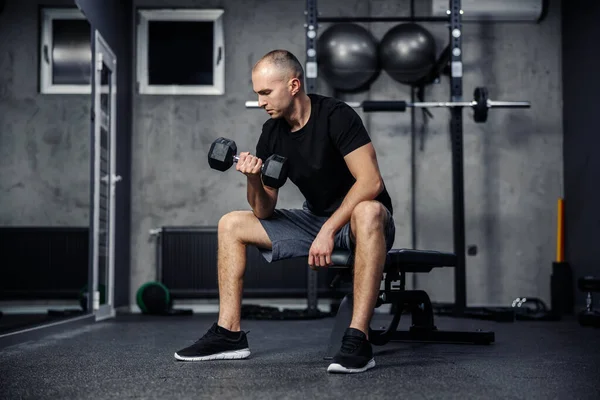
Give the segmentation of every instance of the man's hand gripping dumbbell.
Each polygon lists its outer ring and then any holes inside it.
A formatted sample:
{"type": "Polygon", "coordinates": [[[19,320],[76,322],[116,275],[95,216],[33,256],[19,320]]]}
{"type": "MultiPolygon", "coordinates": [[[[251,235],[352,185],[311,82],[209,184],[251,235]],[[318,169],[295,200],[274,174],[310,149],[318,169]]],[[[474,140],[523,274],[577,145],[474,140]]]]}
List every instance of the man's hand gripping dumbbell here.
{"type": "Polygon", "coordinates": [[[262,173],[262,180],[265,186],[276,188],[283,186],[287,179],[287,168],[286,158],[275,154],[271,155],[263,164],[262,160],[252,155],[248,152],[243,152],[237,155],[237,146],[233,140],[220,137],[213,142],[208,154],[208,161],[211,168],[221,171],[226,171],[236,162],[236,169],[248,176],[262,173]]]}

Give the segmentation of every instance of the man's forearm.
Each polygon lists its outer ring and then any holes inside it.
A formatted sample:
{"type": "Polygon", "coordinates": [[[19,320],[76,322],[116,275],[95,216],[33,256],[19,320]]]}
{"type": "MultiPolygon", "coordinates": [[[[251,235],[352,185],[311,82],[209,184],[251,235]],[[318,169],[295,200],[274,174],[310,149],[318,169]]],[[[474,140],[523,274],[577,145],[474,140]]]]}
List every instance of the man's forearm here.
{"type": "Polygon", "coordinates": [[[354,208],[361,202],[375,199],[383,190],[383,182],[379,180],[375,182],[356,181],[347,194],[339,208],[336,210],[322,227],[321,231],[333,235],[347,223],[350,219],[354,208]]]}
{"type": "Polygon", "coordinates": [[[265,190],[260,177],[248,177],[247,182],[247,199],[256,217],[261,219],[268,218],[273,212],[275,206],[274,201],[265,190]]]}

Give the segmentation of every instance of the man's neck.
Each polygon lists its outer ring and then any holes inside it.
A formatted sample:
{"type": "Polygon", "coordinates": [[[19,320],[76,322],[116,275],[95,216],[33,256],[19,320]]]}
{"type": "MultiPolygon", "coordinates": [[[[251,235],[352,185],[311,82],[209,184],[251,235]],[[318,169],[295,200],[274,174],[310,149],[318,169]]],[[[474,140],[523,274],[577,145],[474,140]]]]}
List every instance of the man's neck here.
{"type": "Polygon", "coordinates": [[[285,117],[286,121],[287,121],[291,128],[291,132],[297,131],[301,129],[305,126],[309,119],[311,114],[311,99],[304,93],[300,95],[295,99],[290,115],[285,117]]]}

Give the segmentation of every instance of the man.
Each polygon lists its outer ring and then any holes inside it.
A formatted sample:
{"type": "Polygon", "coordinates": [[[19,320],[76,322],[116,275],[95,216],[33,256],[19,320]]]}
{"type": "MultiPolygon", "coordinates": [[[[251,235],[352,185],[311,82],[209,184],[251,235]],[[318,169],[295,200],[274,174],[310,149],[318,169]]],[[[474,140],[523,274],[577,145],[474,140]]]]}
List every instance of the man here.
{"type": "Polygon", "coordinates": [[[246,258],[246,246],[256,246],[268,262],[306,255],[311,268],[331,266],[331,253],[334,248],[352,249],[355,253],[354,270],[354,304],[352,321],[345,334],[339,351],[328,368],[329,372],[349,373],[362,372],[375,366],[372,349],[368,339],[369,326],[379,290],[386,254],[392,246],[395,235],[392,204],[379,170],[375,152],[367,132],[358,114],[346,104],[332,98],[306,93],[304,89],[304,71],[296,57],[286,50],[274,50],[261,58],[252,69],[253,90],[257,93],[259,105],[272,117],[264,125],[256,147],[256,155],[241,152],[235,169],[247,176],[247,199],[253,211],[235,211],[222,216],[218,225],[218,276],[220,309],[218,320],[201,339],[191,346],[174,353],[176,359],[187,361],[247,358],[250,354],[246,334],[240,328],[242,292],[246,258]],[[278,190],[264,185],[260,175],[262,162],[273,153],[287,157],[289,179],[299,188],[305,199],[302,209],[276,209],[278,190]]]}

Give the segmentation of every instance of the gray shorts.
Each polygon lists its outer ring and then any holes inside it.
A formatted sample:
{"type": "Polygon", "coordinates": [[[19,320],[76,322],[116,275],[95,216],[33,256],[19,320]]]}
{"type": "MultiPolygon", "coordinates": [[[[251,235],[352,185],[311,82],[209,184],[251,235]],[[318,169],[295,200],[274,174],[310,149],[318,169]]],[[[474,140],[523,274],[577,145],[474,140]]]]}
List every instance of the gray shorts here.
{"type": "MultiPolygon", "coordinates": [[[[302,209],[276,209],[272,217],[259,220],[272,242],[272,250],[260,248],[258,249],[264,258],[269,262],[298,257],[307,257],[311,246],[322,225],[330,218],[314,215],[307,207],[305,202],[302,209]]],[[[354,244],[351,237],[350,223],[346,223],[336,234],[334,246],[341,249],[354,250],[354,244]]],[[[395,237],[395,224],[392,216],[388,209],[388,223],[385,229],[386,247],[387,251],[391,250],[395,237]]]]}

